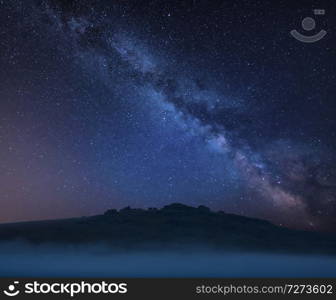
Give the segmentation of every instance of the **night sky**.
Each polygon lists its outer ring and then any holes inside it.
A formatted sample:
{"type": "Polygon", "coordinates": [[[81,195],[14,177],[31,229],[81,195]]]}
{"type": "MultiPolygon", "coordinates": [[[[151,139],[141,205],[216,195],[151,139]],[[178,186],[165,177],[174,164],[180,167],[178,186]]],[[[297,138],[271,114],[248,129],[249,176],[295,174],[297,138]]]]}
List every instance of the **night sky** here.
{"type": "Polygon", "coordinates": [[[177,1],[11,1],[1,0],[0,8],[0,222],[47,219],[99,214],[110,208],[135,207],[161,207],[175,201],[195,206],[205,205],[217,210],[270,220],[278,225],[315,230],[336,231],[336,90],[335,3],[320,2],[318,6],[305,1],[230,1],[177,1]],[[323,28],[328,35],[314,44],[301,43],[289,35],[291,29],[305,33],[300,24],[304,17],[313,17],[316,21],[315,33],[323,28]],[[313,16],[313,8],[326,9],[326,15],[313,16]]]}

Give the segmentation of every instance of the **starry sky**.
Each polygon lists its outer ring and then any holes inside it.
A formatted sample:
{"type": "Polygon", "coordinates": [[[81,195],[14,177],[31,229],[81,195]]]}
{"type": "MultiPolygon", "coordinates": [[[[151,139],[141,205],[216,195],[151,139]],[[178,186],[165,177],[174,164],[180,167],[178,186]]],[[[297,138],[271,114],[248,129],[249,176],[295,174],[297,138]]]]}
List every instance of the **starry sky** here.
{"type": "Polygon", "coordinates": [[[206,205],[213,209],[269,220],[279,225],[311,230],[336,231],[336,104],[335,3],[310,1],[216,1],[195,0],[167,1],[160,0],[90,1],[10,1],[0,0],[0,222],[49,219],[99,214],[110,208],[135,207],[161,207],[175,201],[195,206],[206,205]],[[289,33],[293,28],[304,33],[300,23],[304,17],[314,17],[316,24],[315,33],[324,28],[328,34],[319,42],[308,44],[297,41],[289,33]],[[313,15],[315,8],[327,10],[325,15],[313,15]]]}

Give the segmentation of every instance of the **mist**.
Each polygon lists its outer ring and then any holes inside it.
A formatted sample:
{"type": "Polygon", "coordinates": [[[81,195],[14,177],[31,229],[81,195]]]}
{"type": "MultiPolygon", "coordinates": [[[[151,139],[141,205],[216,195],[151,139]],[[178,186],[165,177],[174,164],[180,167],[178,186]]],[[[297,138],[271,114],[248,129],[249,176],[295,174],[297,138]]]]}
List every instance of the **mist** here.
{"type": "Polygon", "coordinates": [[[336,277],[336,257],[317,255],[298,255],[237,252],[227,252],[202,249],[197,247],[178,251],[125,251],[115,250],[103,245],[70,246],[40,245],[35,245],[22,242],[0,243],[0,276],[45,277],[173,277],[177,278],[188,277],[336,277]]]}

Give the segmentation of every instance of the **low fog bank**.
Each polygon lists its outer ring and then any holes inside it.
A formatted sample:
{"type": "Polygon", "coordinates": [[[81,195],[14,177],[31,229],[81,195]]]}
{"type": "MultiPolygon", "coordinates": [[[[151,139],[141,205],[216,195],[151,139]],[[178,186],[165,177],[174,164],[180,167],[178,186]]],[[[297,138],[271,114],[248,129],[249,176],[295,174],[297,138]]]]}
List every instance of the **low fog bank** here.
{"type": "Polygon", "coordinates": [[[127,252],[113,251],[104,245],[72,247],[68,246],[61,247],[49,245],[34,245],[21,242],[13,242],[9,243],[0,243],[0,276],[51,277],[55,276],[62,277],[186,277],[336,277],[336,256],[300,255],[234,252],[227,252],[201,249],[196,247],[177,251],[131,251],[127,252]]]}

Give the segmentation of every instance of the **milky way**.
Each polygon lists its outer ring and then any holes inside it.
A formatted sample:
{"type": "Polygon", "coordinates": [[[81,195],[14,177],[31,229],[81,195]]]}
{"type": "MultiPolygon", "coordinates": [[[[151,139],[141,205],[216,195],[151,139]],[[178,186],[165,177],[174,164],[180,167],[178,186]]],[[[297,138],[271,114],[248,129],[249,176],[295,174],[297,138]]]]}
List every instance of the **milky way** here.
{"type": "Polygon", "coordinates": [[[113,5],[101,1],[99,5],[88,3],[68,5],[63,2],[17,2],[3,6],[2,14],[9,22],[1,25],[2,45],[0,136],[2,161],[0,167],[2,196],[0,221],[9,221],[54,218],[100,213],[111,207],[135,206],[140,207],[160,206],[173,202],[207,206],[238,214],[268,219],[278,224],[300,228],[333,230],[336,215],[335,130],[333,98],[335,59],[327,40],[319,47],[305,49],[285,34],[287,27],[295,26],[296,14],[284,17],[276,32],[270,19],[252,4],[244,4],[238,16],[228,14],[227,6],[204,6],[203,2],[194,1],[188,5],[173,3],[160,6],[160,2],[141,8],[131,1],[113,5]],[[268,24],[266,31],[257,32],[251,24],[268,24]]]}

